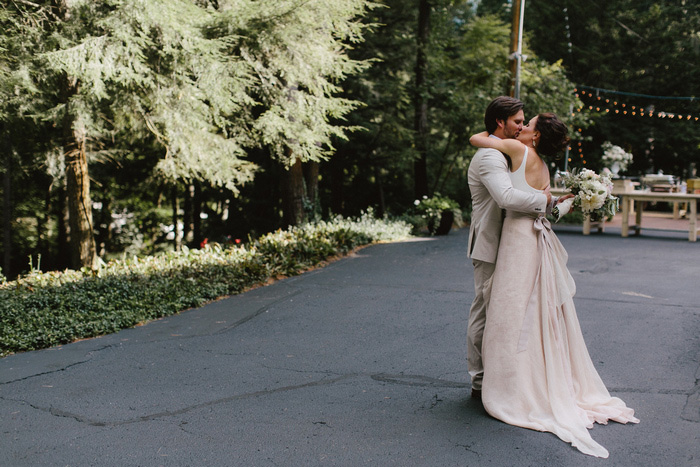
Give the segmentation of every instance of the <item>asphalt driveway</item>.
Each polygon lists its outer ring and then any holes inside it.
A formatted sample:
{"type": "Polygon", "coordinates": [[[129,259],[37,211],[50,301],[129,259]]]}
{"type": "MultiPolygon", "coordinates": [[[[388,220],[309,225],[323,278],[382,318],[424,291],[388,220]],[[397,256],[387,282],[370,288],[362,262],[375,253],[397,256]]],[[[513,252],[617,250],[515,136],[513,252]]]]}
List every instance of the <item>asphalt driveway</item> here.
{"type": "Polygon", "coordinates": [[[641,420],[640,425],[596,425],[591,435],[611,452],[608,460],[587,457],[552,435],[509,426],[489,417],[469,395],[465,342],[468,307],[473,297],[472,269],[465,255],[466,228],[442,237],[370,246],[328,266],[133,329],[48,350],[12,355],[0,360],[0,466],[294,466],[298,465],[497,466],[588,466],[700,466],[700,243],[687,242],[687,233],[622,238],[613,230],[584,237],[577,228],[558,227],[560,238],[569,251],[569,266],[577,283],[576,307],[592,358],[612,394],[623,398],[641,420]]]}

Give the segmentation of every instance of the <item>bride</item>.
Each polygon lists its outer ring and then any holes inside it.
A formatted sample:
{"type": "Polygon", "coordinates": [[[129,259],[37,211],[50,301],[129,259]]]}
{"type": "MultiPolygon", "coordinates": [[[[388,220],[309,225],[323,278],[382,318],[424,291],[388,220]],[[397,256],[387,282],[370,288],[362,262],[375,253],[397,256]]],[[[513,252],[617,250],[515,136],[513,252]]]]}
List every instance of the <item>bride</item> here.
{"type": "MultiPolygon", "coordinates": [[[[575,283],[566,266],[568,255],[543,214],[538,217],[506,210],[482,344],[484,371],[482,402],[487,412],[494,417],[512,425],[553,433],[586,454],[607,458],[608,451],[592,439],[588,431],[594,423],[606,424],[608,420],[638,423],[633,410],[617,397],[611,397],[595,368],[587,351],[574,306],[575,283]]],[[[553,113],[543,113],[531,119],[518,136],[517,140],[492,138],[485,132],[472,136],[470,141],[474,146],[495,148],[507,155],[513,187],[532,192],[540,192],[547,188],[550,180],[547,165],[540,155],[554,156],[568,145],[567,128],[553,113]]]]}

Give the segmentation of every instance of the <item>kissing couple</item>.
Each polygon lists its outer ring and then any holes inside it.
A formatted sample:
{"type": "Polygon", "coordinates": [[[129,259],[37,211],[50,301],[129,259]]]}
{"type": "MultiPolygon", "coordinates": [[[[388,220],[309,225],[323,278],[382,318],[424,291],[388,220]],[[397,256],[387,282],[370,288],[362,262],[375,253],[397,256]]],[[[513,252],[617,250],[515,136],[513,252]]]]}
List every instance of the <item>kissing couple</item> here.
{"type": "Polygon", "coordinates": [[[608,458],[608,451],[592,439],[588,430],[596,423],[607,424],[609,419],[623,424],[640,422],[621,399],[610,395],[591,361],[581,330],[574,305],[575,283],[567,268],[568,254],[553,231],[547,217],[555,206],[573,195],[553,199],[549,190],[550,178],[546,160],[565,150],[569,142],[567,127],[554,113],[541,113],[525,123],[522,101],[502,95],[491,102],[485,112],[485,131],[469,138],[472,145],[479,147],[468,168],[468,182],[472,199],[472,215],[469,235],[468,254],[474,266],[475,297],[470,309],[467,342],[468,369],[471,377],[472,397],[481,399],[485,410],[492,416],[511,425],[553,433],[587,455],[608,458]]]}

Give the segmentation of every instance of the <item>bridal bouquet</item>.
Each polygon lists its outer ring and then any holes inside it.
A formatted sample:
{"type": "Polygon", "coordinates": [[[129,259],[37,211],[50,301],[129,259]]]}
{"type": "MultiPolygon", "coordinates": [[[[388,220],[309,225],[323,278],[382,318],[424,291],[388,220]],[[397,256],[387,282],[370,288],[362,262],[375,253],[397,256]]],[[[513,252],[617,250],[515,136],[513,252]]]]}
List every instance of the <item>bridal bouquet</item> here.
{"type": "Polygon", "coordinates": [[[564,185],[569,189],[574,196],[556,205],[552,213],[557,221],[567,213],[577,208],[594,220],[613,216],[619,208],[619,199],[612,195],[613,184],[609,175],[604,174],[600,175],[591,170],[584,169],[580,171],[573,171],[569,174],[565,174],[563,178],[564,185]]]}

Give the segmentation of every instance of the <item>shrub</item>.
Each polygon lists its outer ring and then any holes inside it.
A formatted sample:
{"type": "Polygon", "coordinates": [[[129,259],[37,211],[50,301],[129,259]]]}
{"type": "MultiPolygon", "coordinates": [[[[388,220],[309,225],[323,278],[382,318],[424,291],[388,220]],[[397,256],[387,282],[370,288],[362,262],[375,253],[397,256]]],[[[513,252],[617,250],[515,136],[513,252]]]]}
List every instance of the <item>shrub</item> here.
{"type": "Polygon", "coordinates": [[[437,227],[439,225],[444,211],[452,211],[454,220],[461,224],[462,217],[462,213],[457,202],[447,197],[442,196],[437,192],[431,197],[424,196],[419,200],[415,200],[413,209],[405,216],[405,220],[413,225],[414,229],[414,233],[426,228],[431,235],[434,234],[437,227]]]}
{"type": "Polygon", "coordinates": [[[203,304],[220,297],[239,293],[272,277],[298,274],[332,255],[345,254],[358,246],[374,242],[399,239],[410,236],[410,226],[402,222],[373,218],[371,211],[356,219],[337,218],[270,233],[244,245],[222,248],[219,244],[207,245],[201,250],[187,249],[147,257],[113,260],[94,271],[86,268],[79,271],[45,272],[35,271],[14,281],[0,283],[0,355],[43,348],[71,342],[77,339],[99,336],[203,304]]]}

